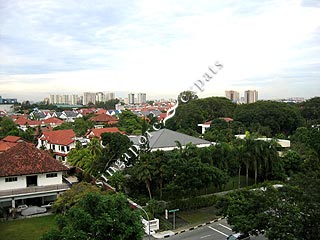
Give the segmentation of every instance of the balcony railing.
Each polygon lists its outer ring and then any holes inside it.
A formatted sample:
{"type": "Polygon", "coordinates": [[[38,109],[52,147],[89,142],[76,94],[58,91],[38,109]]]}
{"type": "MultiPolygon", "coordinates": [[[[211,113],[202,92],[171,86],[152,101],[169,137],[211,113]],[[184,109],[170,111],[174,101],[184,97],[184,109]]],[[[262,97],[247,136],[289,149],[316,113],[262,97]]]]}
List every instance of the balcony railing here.
{"type": "Polygon", "coordinates": [[[0,190],[0,197],[14,196],[17,195],[26,194],[39,193],[51,191],[56,191],[70,188],[68,184],[63,183],[63,184],[50,185],[44,186],[39,186],[23,188],[8,190],[0,190]]]}

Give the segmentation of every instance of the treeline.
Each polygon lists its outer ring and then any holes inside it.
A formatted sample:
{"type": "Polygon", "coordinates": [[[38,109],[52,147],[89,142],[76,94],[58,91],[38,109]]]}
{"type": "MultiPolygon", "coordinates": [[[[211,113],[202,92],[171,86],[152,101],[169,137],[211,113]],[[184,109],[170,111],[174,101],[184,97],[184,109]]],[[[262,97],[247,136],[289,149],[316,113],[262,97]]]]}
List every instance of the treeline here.
{"type": "Polygon", "coordinates": [[[320,97],[316,97],[300,104],[290,104],[272,101],[260,101],[250,104],[244,104],[238,105],[225,98],[219,97],[209,97],[211,98],[197,99],[193,99],[184,104],[182,102],[177,109],[174,117],[169,120],[166,126],[168,128],[196,136],[199,136],[200,132],[200,127],[197,125],[206,121],[218,119],[224,117],[234,118],[233,128],[238,134],[241,133],[243,134],[247,131],[268,137],[272,137],[277,135],[290,136],[298,127],[309,126],[320,123],[320,97]]]}

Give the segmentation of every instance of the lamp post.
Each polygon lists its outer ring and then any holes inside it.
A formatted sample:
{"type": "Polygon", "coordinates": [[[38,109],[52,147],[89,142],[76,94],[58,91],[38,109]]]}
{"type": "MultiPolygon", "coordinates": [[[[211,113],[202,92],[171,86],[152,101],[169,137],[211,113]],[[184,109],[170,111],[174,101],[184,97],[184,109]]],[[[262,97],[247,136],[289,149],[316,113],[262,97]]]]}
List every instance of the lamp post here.
{"type": "Polygon", "coordinates": [[[149,217],[146,211],[139,205],[137,205],[137,208],[141,209],[146,215],[147,216],[148,224],[148,239],[150,240],[150,222],[149,217]]]}

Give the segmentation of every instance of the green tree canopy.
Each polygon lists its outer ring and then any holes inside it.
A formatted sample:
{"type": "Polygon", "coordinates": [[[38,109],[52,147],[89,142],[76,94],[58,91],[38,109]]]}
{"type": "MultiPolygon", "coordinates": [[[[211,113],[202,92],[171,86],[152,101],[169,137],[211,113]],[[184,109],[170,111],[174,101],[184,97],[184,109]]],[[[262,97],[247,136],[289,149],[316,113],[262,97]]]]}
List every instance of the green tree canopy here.
{"type": "Polygon", "coordinates": [[[234,120],[242,122],[249,130],[253,132],[257,132],[263,135],[272,136],[278,133],[284,133],[285,135],[289,135],[299,127],[304,125],[303,119],[297,107],[284,103],[279,102],[267,101],[260,101],[253,103],[249,104],[245,104],[239,105],[236,109],[234,113],[234,120]]]}
{"type": "Polygon", "coordinates": [[[59,216],[57,220],[58,226],[58,230],[51,230],[43,235],[42,240],[58,240],[63,239],[68,240],[74,239],[85,240],[89,239],[100,240],[110,239],[121,240],[142,239],[144,234],[143,227],[139,213],[130,208],[127,198],[121,194],[102,194],[98,192],[90,192],[83,195],[79,201],[67,211],[65,215],[59,216]]]}

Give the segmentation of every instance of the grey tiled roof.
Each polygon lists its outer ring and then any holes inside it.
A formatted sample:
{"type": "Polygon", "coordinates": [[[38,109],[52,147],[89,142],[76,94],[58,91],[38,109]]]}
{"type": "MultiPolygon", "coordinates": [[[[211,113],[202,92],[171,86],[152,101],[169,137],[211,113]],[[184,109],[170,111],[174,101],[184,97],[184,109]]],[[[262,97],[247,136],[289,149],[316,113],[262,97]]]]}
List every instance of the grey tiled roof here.
{"type": "MultiPolygon", "coordinates": [[[[167,129],[162,129],[158,131],[151,132],[149,133],[153,136],[149,138],[149,145],[151,149],[165,148],[170,147],[177,147],[176,141],[180,142],[182,146],[186,146],[189,142],[195,145],[210,144],[211,144],[211,142],[200,138],[198,138],[181,133],[177,132],[167,129]]],[[[136,137],[130,138],[132,142],[136,145],[140,145],[139,144],[140,135],[136,137]]]]}

